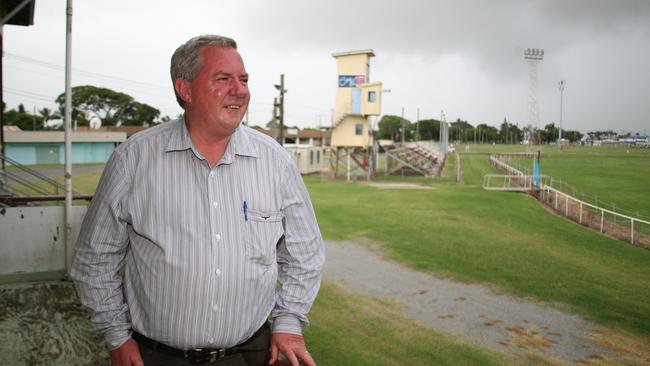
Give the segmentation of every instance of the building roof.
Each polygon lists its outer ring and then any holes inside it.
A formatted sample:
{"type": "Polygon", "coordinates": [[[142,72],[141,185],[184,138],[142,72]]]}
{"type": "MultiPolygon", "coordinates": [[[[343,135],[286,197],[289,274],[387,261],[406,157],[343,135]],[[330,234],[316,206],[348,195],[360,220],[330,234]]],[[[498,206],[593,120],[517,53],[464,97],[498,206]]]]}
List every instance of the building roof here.
{"type": "Polygon", "coordinates": [[[20,4],[22,7],[19,11],[7,20],[6,24],[25,26],[30,26],[34,24],[34,15],[35,1],[30,1],[26,4],[22,4],[25,2],[22,0],[3,0],[0,4],[0,13],[3,18],[8,14],[16,9],[20,4]]]}
{"type": "Polygon", "coordinates": [[[298,137],[303,138],[326,138],[331,136],[331,131],[308,130],[300,130],[298,133],[298,137]]]}
{"type": "Polygon", "coordinates": [[[125,132],[128,138],[134,134],[143,130],[147,128],[143,126],[103,126],[96,129],[92,128],[88,126],[78,126],[75,132],[125,132]]]}
{"type": "Polygon", "coordinates": [[[4,132],[11,131],[21,131],[21,130],[18,126],[12,125],[5,125],[3,126],[3,130],[4,132]]]}
{"type": "Polygon", "coordinates": [[[370,58],[371,57],[375,57],[374,51],[371,49],[364,49],[366,50],[349,51],[333,53],[332,54],[333,57],[350,56],[355,55],[368,54],[370,58]]]}
{"type": "MultiPolygon", "coordinates": [[[[296,138],[294,137],[303,138],[329,138],[331,135],[331,131],[307,130],[298,130],[296,135],[295,129],[285,129],[283,136],[289,138],[296,138]],[[290,130],[294,130],[290,132],[290,130]]],[[[273,134],[272,130],[260,128],[261,127],[252,127],[255,129],[271,137],[273,134]]]]}
{"type": "MultiPolygon", "coordinates": [[[[64,142],[64,131],[5,131],[5,143],[60,143],[64,142]]],[[[126,140],[126,132],[71,132],[71,142],[122,142],[126,140]]]]}

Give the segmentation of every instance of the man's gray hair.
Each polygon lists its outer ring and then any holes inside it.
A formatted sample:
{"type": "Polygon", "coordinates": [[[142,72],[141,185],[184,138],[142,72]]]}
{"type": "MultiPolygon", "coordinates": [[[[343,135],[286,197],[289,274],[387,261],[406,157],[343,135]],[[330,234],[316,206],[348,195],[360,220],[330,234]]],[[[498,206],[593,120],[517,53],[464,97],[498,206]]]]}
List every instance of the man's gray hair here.
{"type": "MultiPolygon", "coordinates": [[[[170,73],[173,85],[178,78],[189,81],[193,80],[200,71],[203,65],[203,61],[199,51],[203,46],[213,46],[237,49],[237,43],[232,39],[227,37],[216,35],[202,35],[190,39],[185,43],[178,47],[172,56],[171,61],[170,73]]],[[[184,103],[174,88],[176,98],[180,106],[184,108],[184,103]]]]}

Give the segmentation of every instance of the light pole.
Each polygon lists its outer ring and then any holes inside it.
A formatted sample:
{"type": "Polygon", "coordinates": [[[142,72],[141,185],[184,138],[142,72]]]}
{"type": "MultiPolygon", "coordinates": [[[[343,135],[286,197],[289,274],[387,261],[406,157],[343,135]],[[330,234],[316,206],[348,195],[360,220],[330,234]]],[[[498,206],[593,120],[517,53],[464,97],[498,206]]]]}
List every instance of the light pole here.
{"type": "Polygon", "coordinates": [[[559,148],[561,151],[562,147],[562,133],[563,111],[563,95],[564,89],[566,84],[564,80],[560,80],[559,82],[560,98],[560,109],[559,130],[559,135],[558,142],[559,148]]]}

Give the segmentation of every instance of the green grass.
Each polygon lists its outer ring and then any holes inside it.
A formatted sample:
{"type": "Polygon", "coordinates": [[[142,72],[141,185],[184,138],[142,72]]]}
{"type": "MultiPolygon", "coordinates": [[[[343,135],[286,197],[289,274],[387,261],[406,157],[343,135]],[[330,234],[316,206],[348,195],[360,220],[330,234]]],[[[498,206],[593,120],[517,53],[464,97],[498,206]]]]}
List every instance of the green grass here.
{"type": "Polygon", "coordinates": [[[491,171],[485,156],[476,155],[462,161],[467,185],[444,184],[434,185],[435,190],[382,190],[362,185],[327,181],[312,177],[306,179],[323,234],[327,239],[341,240],[365,237],[381,242],[387,255],[416,269],[467,282],[487,284],[503,292],[558,304],[607,326],[630,331],[650,340],[650,252],[600,235],[549,213],[531,198],[521,194],[488,192],[481,189],[482,174],[491,171]]]}
{"type": "Polygon", "coordinates": [[[311,325],[305,329],[305,337],[311,353],[317,362],[324,365],[351,365],[356,366],[373,365],[513,365],[550,364],[538,358],[509,356],[470,345],[456,338],[438,333],[419,325],[403,316],[398,305],[388,302],[351,293],[334,284],[324,283],[310,314],[311,325]]]}
{"type": "MultiPolygon", "coordinates": [[[[650,219],[650,200],[646,199],[650,182],[650,149],[611,147],[583,147],[575,146],[567,147],[560,151],[556,146],[543,146],[535,148],[542,150],[541,161],[541,174],[552,176],[556,180],[561,180],[568,185],[553,185],[573,195],[575,189],[576,198],[610,209],[635,217],[639,214],[641,218],[650,219]]],[[[469,152],[489,153],[494,152],[525,152],[527,147],[519,145],[469,145],[469,152]]],[[[532,171],[532,160],[517,160],[510,163],[522,170],[532,171]]],[[[462,152],[466,151],[463,144],[458,150],[462,152]]]]}

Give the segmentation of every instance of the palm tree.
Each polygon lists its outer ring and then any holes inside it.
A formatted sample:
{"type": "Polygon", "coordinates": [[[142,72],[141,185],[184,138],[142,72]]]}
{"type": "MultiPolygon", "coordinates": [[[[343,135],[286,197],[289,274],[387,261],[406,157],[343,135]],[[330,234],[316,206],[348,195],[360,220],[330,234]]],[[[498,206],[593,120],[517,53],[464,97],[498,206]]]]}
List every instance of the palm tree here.
{"type": "Polygon", "coordinates": [[[41,117],[43,121],[43,127],[47,127],[47,121],[55,119],[60,119],[61,117],[58,113],[54,112],[50,109],[46,107],[42,108],[42,109],[38,110],[38,112],[41,117]]]}

